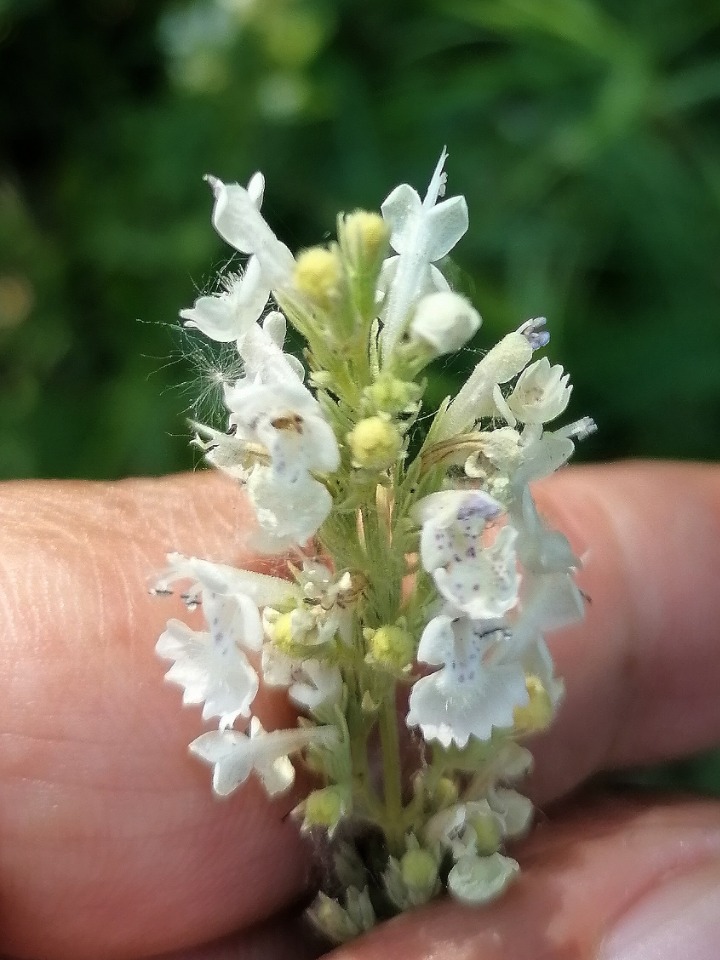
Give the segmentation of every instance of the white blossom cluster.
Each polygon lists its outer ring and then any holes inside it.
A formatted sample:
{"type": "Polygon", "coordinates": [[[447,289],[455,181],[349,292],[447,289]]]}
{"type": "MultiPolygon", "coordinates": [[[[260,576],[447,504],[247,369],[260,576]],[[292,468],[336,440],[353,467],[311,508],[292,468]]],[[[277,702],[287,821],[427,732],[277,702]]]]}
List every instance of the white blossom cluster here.
{"type": "Polygon", "coordinates": [[[251,541],[257,554],[285,558],[286,573],[274,576],[173,553],[154,589],[159,595],[179,592],[189,610],[202,610],[203,630],[172,618],[157,643],[158,655],[173,662],[165,678],[183,688],[183,703],[202,705],[202,718],[217,724],[190,744],[191,752],[213,767],[213,792],[225,798],[254,774],[272,797],[292,787],[297,762],[307,765],[317,786],[295,809],[303,830],[333,845],[335,867],[310,912],[315,923],[336,942],[358,935],[383,917],[427,901],[445,889],[462,902],[487,903],[504,889],[519,869],[504,844],[528,830],[532,805],[513,788],[532,763],[522,739],[548,727],[563,695],[544,635],[583,617],[583,598],[572,577],[579,564],[563,534],[547,527],[535,506],[530,485],[561,467],[594,426],[590,418],[548,429],[567,407],[572,388],[562,367],[534,354],[549,343],[544,317],[528,320],[484,354],[458,393],[444,402],[423,437],[420,431],[425,371],[432,359],[461,349],[481,326],[481,317],[466,298],[452,290],[442,271],[443,261],[469,227],[464,197],[445,197],[444,151],[423,199],[406,183],[391,191],[378,214],[360,211],[338,218],[338,242],[292,255],[260,213],[264,183],[259,173],[244,187],[207,177],[214,194],[213,225],[226,243],[247,258],[240,273],[224,277],[219,292],[201,297],[180,316],[212,341],[235,344],[244,373],[223,391],[228,421],[219,428],[196,424],[196,441],[207,461],[243,487],[255,517],[251,541]],[[256,700],[260,686],[284,688],[299,717],[296,728],[266,730],[256,700]],[[283,350],[288,320],[306,340],[303,363],[283,350]],[[401,756],[415,756],[415,769],[401,770],[401,756]],[[379,842],[357,845],[356,838],[371,836],[379,842]]]}

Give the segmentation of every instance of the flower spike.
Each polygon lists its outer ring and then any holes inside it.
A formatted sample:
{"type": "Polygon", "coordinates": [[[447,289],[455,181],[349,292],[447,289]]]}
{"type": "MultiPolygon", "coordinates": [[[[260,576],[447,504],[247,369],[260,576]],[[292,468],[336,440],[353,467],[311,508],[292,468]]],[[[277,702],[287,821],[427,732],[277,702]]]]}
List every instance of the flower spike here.
{"type": "Polygon", "coordinates": [[[338,217],[338,241],[292,254],[261,215],[265,179],[256,172],[245,187],[208,177],[214,196],[212,222],[219,235],[246,260],[180,315],[186,326],[237,353],[239,375],[224,384],[222,423],[191,425],[205,460],[241,489],[251,518],[242,538],[273,575],[209,559],[171,554],[153,589],[170,616],[155,649],[170,665],[165,676],[213,727],[189,743],[190,754],[211,767],[212,792],[224,799],[254,778],[272,798],[288,792],[302,767],[312,788],[291,810],[300,831],[321,853],[321,888],[307,915],[328,940],[339,943],[364,933],[386,917],[422,904],[443,893],[478,909],[503,894],[521,867],[506,854],[506,844],[531,829],[533,806],[516,788],[533,763],[524,741],[550,726],[565,694],[562,679],[556,676],[546,634],[581,619],[587,602],[573,579],[580,564],[563,532],[549,528],[534,503],[534,483],[562,467],[596,425],[587,417],[559,426],[572,392],[568,373],[537,352],[550,343],[545,317],[531,318],[488,348],[463,385],[431,417],[421,412],[429,362],[462,349],[481,330],[480,312],[443,276],[443,262],[469,227],[464,196],[446,196],[448,151],[443,149],[423,199],[409,183],[392,189],[378,212],[358,211],[338,217]],[[267,698],[283,698],[288,724],[282,729],[264,728],[267,698]],[[288,323],[305,342],[301,360],[284,351],[288,323]],[[181,601],[192,621],[178,618],[181,601]]]}

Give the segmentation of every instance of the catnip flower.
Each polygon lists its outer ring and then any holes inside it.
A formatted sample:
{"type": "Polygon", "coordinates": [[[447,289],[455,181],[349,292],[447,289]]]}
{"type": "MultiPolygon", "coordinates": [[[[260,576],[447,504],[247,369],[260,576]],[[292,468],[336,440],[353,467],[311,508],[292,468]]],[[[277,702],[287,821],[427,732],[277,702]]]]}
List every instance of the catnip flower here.
{"type": "Polygon", "coordinates": [[[475,619],[491,619],[500,617],[517,603],[519,582],[514,545],[518,532],[511,526],[505,526],[497,532],[492,545],[484,545],[481,538],[488,519],[496,519],[501,513],[501,505],[487,495],[471,491],[448,491],[430,495],[418,504],[418,512],[423,521],[420,550],[423,567],[431,573],[440,594],[456,609],[475,619]]]}
{"type": "Polygon", "coordinates": [[[446,195],[445,150],[423,197],[407,183],[393,189],[377,212],[357,211],[338,217],[338,240],[292,254],[260,213],[265,180],[257,173],[245,187],[211,178],[214,228],[245,259],[180,316],[189,328],[237,353],[239,375],[224,384],[224,412],[214,424],[193,423],[194,442],[210,465],[241,489],[254,522],[251,531],[238,531],[257,553],[272,558],[273,576],[202,558],[171,554],[152,591],[167,599],[169,620],[155,647],[184,701],[216,725],[189,743],[190,754],[210,766],[214,795],[226,798],[253,777],[272,798],[289,790],[302,766],[312,787],[291,813],[304,837],[319,849],[324,872],[308,917],[329,940],[339,943],[362,934],[383,919],[445,894],[476,908],[499,897],[520,871],[505,845],[531,829],[533,807],[517,788],[533,763],[525,739],[548,729],[562,703],[565,687],[555,671],[547,634],[582,619],[586,600],[574,581],[580,562],[562,531],[551,528],[534,503],[534,483],[564,466],[578,443],[595,429],[590,417],[548,429],[566,410],[572,388],[563,367],[535,354],[550,343],[545,317],[528,319],[485,352],[464,384],[432,414],[423,404],[428,363],[461,349],[481,328],[480,312],[443,275],[443,261],[469,228],[465,198],[446,195]],[[270,731],[263,727],[261,685],[284,697],[298,725],[270,731]],[[284,350],[288,323],[305,342],[302,362],[284,350]],[[193,619],[188,624],[178,617],[178,598],[193,619]],[[416,750],[400,749],[409,734],[416,750]]]}
{"type": "Polygon", "coordinates": [[[569,375],[565,374],[561,365],[551,366],[546,356],[525,367],[519,377],[509,397],[505,400],[496,386],[493,395],[498,411],[512,427],[518,422],[536,424],[544,424],[554,419],[565,411],[573,388],[568,385],[569,375]]]}
{"type": "Polygon", "coordinates": [[[264,183],[258,188],[260,175],[256,173],[246,189],[237,184],[226,184],[209,174],[206,178],[212,189],[215,199],[212,222],[219,235],[239,252],[256,257],[263,275],[268,283],[268,290],[283,286],[288,282],[295,265],[295,260],[289,249],[279,241],[259,211],[264,183]]]}
{"type": "Polygon", "coordinates": [[[527,338],[518,331],[507,335],[480,360],[466,382],[455,397],[451,400],[439,424],[438,439],[444,439],[461,433],[472,426],[482,418],[492,415],[494,408],[494,394],[498,386],[511,380],[524,369],[532,356],[533,348],[527,338]]]}
{"type": "Polygon", "coordinates": [[[384,201],[381,208],[383,217],[390,228],[390,245],[398,255],[385,270],[392,269],[392,282],[389,283],[382,315],[384,322],[381,338],[384,355],[389,355],[402,332],[412,308],[420,297],[434,287],[444,287],[444,280],[434,264],[448,254],[468,229],[467,205],[463,196],[439,200],[445,193],[446,175],[443,170],[447,154],[443,151],[424,199],[408,184],[398,186],[384,201]],[[433,279],[439,274],[441,280],[433,279]]]}
{"type": "Polygon", "coordinates": [[[457,901],[472,906],[486,905],[494,900],[503,892],[519,871],[519,864],[514,860],[497,852],[485,858],[470,854],[459,859],[448,874],[448,890],[457,901]]]}
{"type": "Polygon", "coordinates": [[[442,614],[430,620],[420,639],[417,660],[442,668],[417,680],[411,690],[407,720],[408,726],[419,726],[425,739],[429,741],[436,740],[444,746],[466,746],[471,736],[483,741],[490,739],[494,729],[512,726],[514,708],[527,704],[528,698],[523,667],[517,656],[508,631],[499,624],[442,614]]]}
{"type": "Polygon", "coordinates": [[[218,797],[227,797],[249,778],[252,772],[257,775],[271,797],[286,792],[294,782],[295,770],[289,756],[298,753],[312,744],[330,743],[338,737],[334,728],[326,726],[266,732],[257,716],[252,718],[249,735],[233,730],[211,731],[200,736],[190,744],[190,751],[200,758],[213,766],[213,790],[218,797]]]}
{"type": "Polygon", "coordinates": [[[262,662],[262,671],[264,682],[270,687],[283,687],[287,689],[290,701],[301,710],[311,713],[323,705],[339,703],[342,691],[342,678],[338,668],[313,658],[295,659],[285,654],[272,643],[267,643],[263,649],[262,662]]]}
{"type": "Polygon", "coordinates": [[[428,345],[436,356],[458,351],[479,329],[482,321],[480,316],[467,299],[451,291],[439,291],[425,296],[419,301],[410,324],[411,335],[416,339],[428,345]]]}
{"type": "Polygon", "coordinates": [[[244,651],[259,651],[263,641],[263,628],[258,604],[267,604],[287,595],[288,587],[284,580],[173,554],[169,556],[170,566],[155,587],[155,592],[170,592],[171,585],[178,581],[191,581],[182,597],[189,608],[200,606],[208,629],[197,632],[178,619],[170,619],[156,646],[157,655],[175,662],[166,675],[167,681],[184,687],[183,702],[187,704],[203,704],[202,719],[219,717],[221,728],[231,727],[238,717],[248,718],[259,684],[258,676],[244,651]]]}
{"type": "Polygon", "coordinates": [[[242,380],[226,390],[226,402],[230,411],[229,423],[236,436],[264,451],[268,463],[258,462],[249,470],[245,479],[249,497],[254,507],[267,552],[280,552],[290,546],[307,542],[331,511],[331,497],[324,485],[313,476],[313,472],[322,473],[335,471],[339,464],[339,449],[334,433],[311,394],[296,377],[284,383],[261,383],[242,380]]]}
{"type": "Polygon", "coordinates": [[[196,328],[211,340],[222,342],[228,342],[240,339],[261,316],[269,299],[270,289],[264,281],[259,261],[255,258],[251,258],[244,272],[227,279],[223,290],[216,294],[202,296],[196,300],[192,308],[181,311],[180,316],[185,321],[185,325],[196,328]]]}
{"type": "Polygon", "coordinates": [[[174,660],[174,664],[166,674],[166,680],[184,687],[183,702],[187,704],[204,704],[202,714],[204,720],[220,716],[220,727],[231,727],[238,717],[249,718],[251,706],[259,687],[258,677],[238,642],[241,636],[222,628],[218,618],[223,618],[223,607],[229,604],[212,595],[207,595],[204,604],[211,626],[208,632],[193,631],[179,620],[171,619],[156,645],[156,651],[162,658],[174,660]]]}

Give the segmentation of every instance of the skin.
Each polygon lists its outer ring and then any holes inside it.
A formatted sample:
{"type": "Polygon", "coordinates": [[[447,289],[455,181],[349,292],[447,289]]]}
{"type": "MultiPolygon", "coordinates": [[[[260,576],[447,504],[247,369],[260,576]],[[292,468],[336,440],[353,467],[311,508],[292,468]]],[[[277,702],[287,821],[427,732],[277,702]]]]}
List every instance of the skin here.
{"type": "MultiPolygon", "coordinates": [[[[166,960],[263,960],[317,956],[322,950],[296,918],[311,889],[310,852],[285,814],[297,803],[298,793],[270,802],[253,781],[224,803],[212,799],[209,769],[187,755],[187,745],[203,728],[198,708],[180,709],[180,690],[162,683],[163,666],[153,650],[167,617],[185,615],[177,598],[151,598],[145,591],[169,549],[263,569],[238,542],[249,521],[240,493],[220,476],[200,475],[109,483],[16,482],[0,487],[1,634],[0,645],[0,956],[41,960],[128,960],[159,955],[166,960]]],[[[540,808],[538,828],[513,852],[523,867],[522,878],[503,900],[482,911],[444,901],[397,919],[332,954],[335,960],[448,958],[582,960],[593,958],[609,928],[637,900],[675,875],[720,885],[720,804],[704,800],[609,796],[577,789],[594,773],[674,757],[713,745],[720,736],[720,660],[715,649],[720,603],[720,468],[695,465],[632,463],[562,471],[537,489],[541,513],[565,532],[586,563],[578,582],[591,599],[584,624],[549,637],[559,672],[567,681],[567,698],[554,729],[533,745],[537,763],[530,789],[540,808]]],[[[281,697],[262,694],[261,715],[266,726],[293,723],[281,697]]]]}

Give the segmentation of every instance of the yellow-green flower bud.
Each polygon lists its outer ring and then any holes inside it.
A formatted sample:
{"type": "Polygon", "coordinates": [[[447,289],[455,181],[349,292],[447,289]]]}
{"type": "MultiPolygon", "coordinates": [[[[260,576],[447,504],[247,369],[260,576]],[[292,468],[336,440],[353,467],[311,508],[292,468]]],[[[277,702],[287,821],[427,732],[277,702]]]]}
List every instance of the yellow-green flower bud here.
{"type": "Polygon", "coordinates": [[[336,252],[322,247],[314,247],[300,253],[296,262],[293,278],[295,287],[299,290],[309,299],[324,309],[329,309],[337,298],[340,290],[342,278],[342,266],[336,252]]]}
{"type": "Polygon", "coordinates": [[[403,881],[409,889],[420,890],[432,890],[438,878],[438,868],[435,858],[427,850],[419,849],[411,849],[404,854],[400,861],[400,869],[403,881]]]}
{"type": "Polygon", "coordinates": [[[432,798],[435,804],[441,809],[445,808],[452,805],[458,800],[459,792],[456,783],[451,779],[447,777],[441,777],[435,787],[432,798]]]}
{"type": "Polygon", "coordinates": [[[549,694],[538,677],[529,674],[526,678],[526,687],[529,698],[529,704],[514,709],[514,728],[519,733],[534,733],[544,731],[550,724],[554,714],[554,707],[549,694]]]}
{"type": "Polygon", "coordinates": [[[368,643],[368,656],[370,661],[386,667],[392,670],[403,670],[412,662],[415,652],[415,645],[413,636],[406,630],[399,626],[393,625],[385,625],[374,631],[368,631],[367,635],[368,643]]]}
{"type": "Polygon", "coordinates": [[[481,855],[486,856],[496,852],[499,848],[502,838],[502,834],[498,820],[493,815],[480,815],[472,821],[472,826],[475,832],[477,839],[477,852],[481,855]]]}
{"type": "Polygon", "coordinates": [[[350,447],[354,465],[368,469],[382,470],[392,465],[397,459],[402,448],[402,440],[398,429],[391,421],[379,416],[374,416],[359,421],[347,437],[350,447]]]}
{"type": "Polygon", "coordinates": [[[347,792],[336,785],[313,791],[304,802],[304,828],[321,827],[332,831],[346,811],[347,802],[347,792]]]}
{"type": "Polygon", "coordinates": [[[346,240],[350,248],[359,259],[375,260],[386,247],[389,237],[389,229],[387,224],[379,214],[362,210],[358,210],[344,217],[344,232],[346,240]]]}

